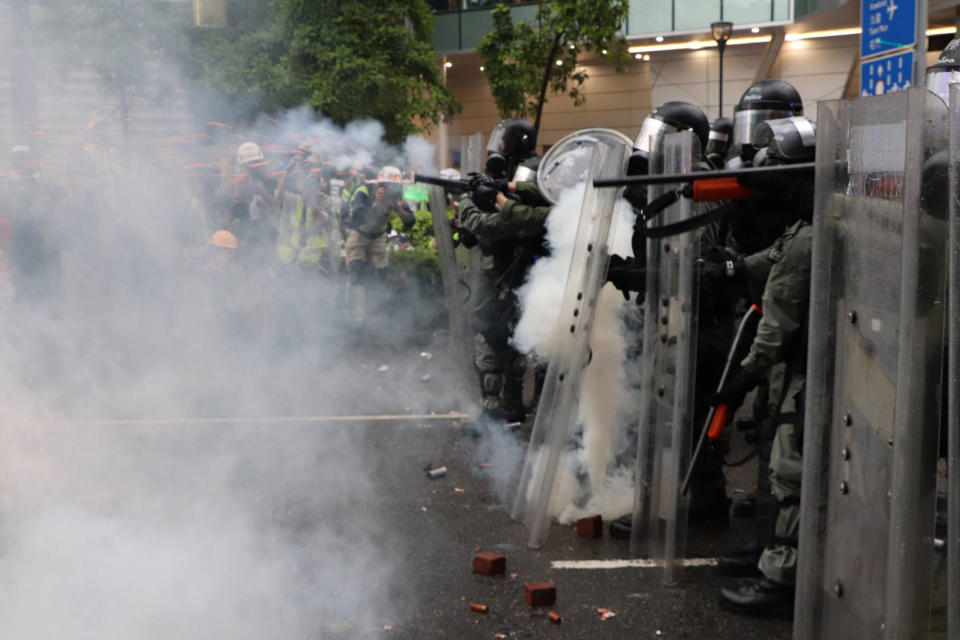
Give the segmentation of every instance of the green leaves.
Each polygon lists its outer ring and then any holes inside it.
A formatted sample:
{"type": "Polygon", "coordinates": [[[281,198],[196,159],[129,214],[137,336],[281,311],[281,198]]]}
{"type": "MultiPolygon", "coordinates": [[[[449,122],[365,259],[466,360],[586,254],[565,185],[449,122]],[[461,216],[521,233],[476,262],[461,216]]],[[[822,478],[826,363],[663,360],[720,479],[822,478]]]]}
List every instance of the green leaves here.
{"type": "Polygon", "coordinates": [[[500,3],[492,12],[494,26],[475,49],[481,55],[493,96],[502,117],[534,117],[538,128],[548,91],[558,94],[567,94],[579,106],[586,100],[582,87],[589,75],[578,63],[581,53],[607,51],[605,58],[621,73],[627,58],[625,42],[620,30],[628,14],[628,0],[540,0],[536,23],[514,22],[509,7],[500,3]]]}
{"type": "Polygon", "coordinates": [[[428,130],[442,118],[456,114],[461,106],[443,84],[432,45],[433,15],[425,0],[367,0],[360,2],[341,0],[237,0],[271,5],[268,15],[252,10],[249,22],[231,25],[229,33],[204,34],[196,49],[195,75],[202,83],[228,96],[255,96],[258,111],[273,112],[308,104],[320,114],[342,125],[358,119],[373,118],[384,124],[388,141],[399,142],[417,130],[428,130]]]}

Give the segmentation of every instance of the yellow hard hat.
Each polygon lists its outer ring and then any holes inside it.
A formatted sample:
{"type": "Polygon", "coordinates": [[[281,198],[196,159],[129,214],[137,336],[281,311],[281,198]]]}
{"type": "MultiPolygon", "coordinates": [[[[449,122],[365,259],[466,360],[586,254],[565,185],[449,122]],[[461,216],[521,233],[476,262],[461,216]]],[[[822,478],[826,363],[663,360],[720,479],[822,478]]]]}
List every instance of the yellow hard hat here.
{"type": "Polygon", "coordinates": [[[234,234],[227,230],[217,230],[212,236],[209,242],[210,245],[216,247],[230,249],[237,249],[237,240],[234,234]]]}

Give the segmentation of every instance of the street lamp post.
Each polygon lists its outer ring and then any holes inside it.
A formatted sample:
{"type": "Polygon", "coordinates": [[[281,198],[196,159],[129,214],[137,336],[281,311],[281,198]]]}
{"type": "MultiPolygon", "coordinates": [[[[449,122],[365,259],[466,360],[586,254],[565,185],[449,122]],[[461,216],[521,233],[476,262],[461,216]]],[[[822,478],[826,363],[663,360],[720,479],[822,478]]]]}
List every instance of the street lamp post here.
{"type": "Polygon", "coordinates": [[[718,116],[723,117],[723,59],[726,45],[731,36],[733,29],[733,23],[725,21],[711,23],[711,33],[713,38],[717,44],[719,52],[719,103],[718,116]]]}

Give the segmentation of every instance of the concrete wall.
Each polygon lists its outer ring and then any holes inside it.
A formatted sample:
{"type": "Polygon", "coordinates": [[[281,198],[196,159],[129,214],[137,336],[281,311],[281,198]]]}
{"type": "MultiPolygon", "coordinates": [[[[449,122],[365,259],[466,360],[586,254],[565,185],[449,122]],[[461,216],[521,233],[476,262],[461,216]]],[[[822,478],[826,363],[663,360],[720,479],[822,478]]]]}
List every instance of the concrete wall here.
{"type": "MultiPolygon", "coordinates": [[[[549,145],[571,132],[588,127],[604,127],[619,130],[631,138],[635,137],[644,118],[654,106],[670,100],[684,100],[700,106],[712,120],[718,113],[718,58],[715,48],[696,51],[676,51],[651,54],[651,61],[631,61],[625,74],[618,75],[609,67],[596,63],[584,65],[591,76],[585,86],[587,101],[582,107],[574,107],[571,100],[562,96],[551,96],[544,114],[539,144],[549,145]]],[[[815,118],[817,100],[842,98],[857,56],[858,36],[846,36],[784,43],[768,77],[781,78],[795,85],[802,95],[809,115],[815,118]]],[[[479,60],[473,55],[453,57],[454,65],[448,72],[448,84],[464,105],[464,111],[449,124],[451,148],[458,149],[460,136],[480,131],[487,135],[499,119],[485,76],[479,69],[479,60]]],[[[730,116],[740,96],[753,81],[762,62],[767,44],[729,47],[725,56],[724,89],[724,114],[730,116]]]]}

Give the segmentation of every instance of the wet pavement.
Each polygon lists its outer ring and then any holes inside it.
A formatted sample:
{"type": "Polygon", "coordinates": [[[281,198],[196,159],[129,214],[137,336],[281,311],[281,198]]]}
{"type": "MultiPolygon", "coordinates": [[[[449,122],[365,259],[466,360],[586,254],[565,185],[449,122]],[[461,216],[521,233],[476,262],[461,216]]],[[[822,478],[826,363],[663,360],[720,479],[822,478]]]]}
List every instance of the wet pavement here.
{"type": "MultiPolygon", "coordinates": [[[[790,623],[784,620],[742,618],[722,611],[717,605],[718,588],[732,582],[709,567],[686,567],[680,585],[664,586],[660,568],[553,569],[553,561],[631,558],[628,542],[611,538],[605,524],[603,539],[580,538],[573,527],[554,524],[544,548],[528,549],[524,527],[510,519],[508,505],[490,489],[496,486],[474,439],[464,435],[456,422],[437,422],[420,426],[380,424],[368,427],[363,437],[380,494],[375,497],[395,536],[406,542],[394,587],[409,604],[399,611],[395,620],[385,620],[385,638],[736,638],[740,640],[790,638],[790,623]],[[554,581],[558,590],[556,605],[548,608],[530,608],[523,600],[524,581],[554,581]],[[507,574],[493,577],[472,574],[471,558],[479,550],[500,552],[507,556],[507,574]],[[445,478],[428,480],[423,467],[441,465],[449,469],[445,478]],[[470,603],[487,604],[488,613],[471,612],[470,603]],[[558,625],[547,618],[550,610],[563,616],[558,625]],[[600,608],[612,611],[616,615],[601,620],[600,608]],[[417,450],[414,456],[398,454],[417,450]]],[[[733,519],[730,531],[690,530],[688,558],[711,558],[749,539],[750,522],[733,519]]],[[[730,471],[732,490],[748,488],[756,469],[752,464],[730,471]]]]}

